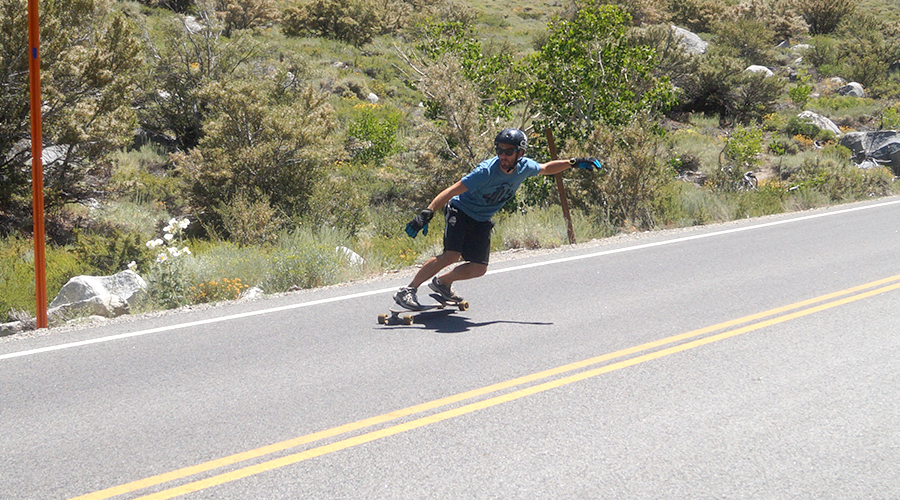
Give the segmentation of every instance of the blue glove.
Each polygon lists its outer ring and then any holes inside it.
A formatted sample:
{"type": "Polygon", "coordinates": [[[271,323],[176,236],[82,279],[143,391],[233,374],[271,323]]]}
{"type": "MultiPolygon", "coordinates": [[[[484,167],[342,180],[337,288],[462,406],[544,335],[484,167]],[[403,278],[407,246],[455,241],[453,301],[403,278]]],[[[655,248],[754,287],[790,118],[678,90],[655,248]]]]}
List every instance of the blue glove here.
{"type": "Polygon", "coordinates": [[[593,157],[582,157],[578,158],[573,158],[568,161],[574,166],[582,169],[591,170],[595,169],[599,171],[602,169],[602,165],[599,160],[593,157]]]}
{"type": "Polygon", "coordinates": [[[425,237],[428,233],[428,225],[434,214],[432,210],[428,209],[424,209],[405,226],[405,231],[410,238],[415,238],[420,230],[425,237]]]}

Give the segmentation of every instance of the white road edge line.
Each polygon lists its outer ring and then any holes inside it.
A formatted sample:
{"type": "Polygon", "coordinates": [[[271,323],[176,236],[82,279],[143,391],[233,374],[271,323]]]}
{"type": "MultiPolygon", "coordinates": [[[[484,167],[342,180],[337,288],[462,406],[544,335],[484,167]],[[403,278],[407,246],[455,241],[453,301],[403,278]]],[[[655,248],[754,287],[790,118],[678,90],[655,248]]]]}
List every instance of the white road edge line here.
{"type": "MultiPolygon", "coordinates": [[[[27,356],[147,335],[269,314],[387,293],[395,291],[392,287],[277,307],[197,321],[121,334],[0,355],[0,361],[27,356]]],[[[833,211],[826,211],[809,215],[702,234],[602,251],[587,254],[544,261],[501,269],[488,270],[488,275],[510,272],[558,264],[657,247],[754,230],[826,217],[900,204],[900,200],[833,211]]]]}

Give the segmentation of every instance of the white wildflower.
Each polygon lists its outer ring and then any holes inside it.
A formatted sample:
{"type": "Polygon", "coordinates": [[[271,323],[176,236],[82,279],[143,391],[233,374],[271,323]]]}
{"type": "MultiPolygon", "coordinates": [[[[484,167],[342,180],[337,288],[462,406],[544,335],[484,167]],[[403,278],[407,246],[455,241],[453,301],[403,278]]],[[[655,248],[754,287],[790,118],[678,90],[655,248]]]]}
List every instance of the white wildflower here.
{"type": "Polygon", "coordinates": [[[168,233],[164,235],[165,240],[167,241],[171,241],[174,237],[174,235],[170,233],[168,233]]]}

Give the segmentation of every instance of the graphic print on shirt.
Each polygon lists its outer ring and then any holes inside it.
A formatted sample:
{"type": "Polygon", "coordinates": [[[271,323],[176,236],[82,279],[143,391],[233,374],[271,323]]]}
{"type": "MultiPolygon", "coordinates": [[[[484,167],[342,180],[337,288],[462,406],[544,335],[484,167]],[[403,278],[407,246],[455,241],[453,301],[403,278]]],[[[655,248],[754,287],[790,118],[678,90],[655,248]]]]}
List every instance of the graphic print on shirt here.
{"type": "Polygon", "coordinates": [[[513,196],[515,192],[510,183],[503,183],[495,189],[492,193],[483,195],[483,199],[486,205],[493,205],[505,202],[513,196]]]}

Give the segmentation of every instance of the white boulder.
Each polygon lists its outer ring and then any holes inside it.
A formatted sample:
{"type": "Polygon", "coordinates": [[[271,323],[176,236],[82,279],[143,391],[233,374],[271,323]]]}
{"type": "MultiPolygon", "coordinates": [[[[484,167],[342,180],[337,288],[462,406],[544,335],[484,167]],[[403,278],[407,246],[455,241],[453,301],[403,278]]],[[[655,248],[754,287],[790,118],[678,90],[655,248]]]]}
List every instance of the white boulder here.
{"type": "Polygon", "coordinates": [[[751,65],[746,68],[745,71],[750,72],[763,74],[767,77],[774,76],[774,72],[770,69],[764,66],[756,65],[751,65]]]}
{"type": "Polygon", "coordinates": [[[702,54],[706,52],[709,44],[694,33],[690,31],[673,25],[672,27],[671,27],[675,34],[680,40],[686,51],[693,54],[702,54]]]}
{"type": "Polygon", "coordinates": [[[820,129],[829,131],[835,134],[835,136],[840,136],[842,133],[839,127],[831,120],[814,112],[808,110],[799,114],[798,117],[806,122],[814,124],[820,129]]]}
{"type": "Polygon", "coordinates": [[[129,309],[140,301],[148,288],[146,281],[133,271],[127,270],[111,276],[98,277],[94,276],[77,276],[70,279],[50,304],[48,314],[52,311],[58,315],[81,314],[86,312],[92,315],[108,317],[113,317],[128,313],[129,309]]]}
{"type": "Polygon", "coordinates": [[[837,89],[838,94],[845,96],[849,96],[862,98],[866,97],[866,93],[863,87],[860,83],[856,82],[851,82],[837,89]]]}

